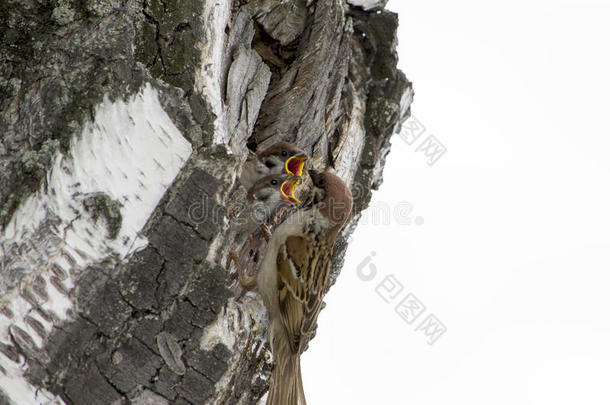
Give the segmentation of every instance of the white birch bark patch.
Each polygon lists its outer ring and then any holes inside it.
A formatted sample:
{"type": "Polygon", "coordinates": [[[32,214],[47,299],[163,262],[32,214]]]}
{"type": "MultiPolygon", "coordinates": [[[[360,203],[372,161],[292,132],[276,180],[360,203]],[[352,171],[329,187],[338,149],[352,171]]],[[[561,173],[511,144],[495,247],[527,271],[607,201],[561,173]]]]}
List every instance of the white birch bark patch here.
{"type": "Polygon", "coordinates": [[[81,134],[73,140],[68,155],[59,154],[39,191],[21,204],[0,238],[0,268],[3,276],[0,284],[0,350],[0,380],[0,389],[14,404],[50,404],[63,402],[49,393],[31,385],[23,376],[28,362],[14,350],[14,342],[44,358],[43,346],[46,338],[57,323],[70,318],[73,304],[69,294],[84,268],[111,257],[122,260],[148,244],[147,240],[139,234],[162,197],[192,153],[191,145],[181,134],[160,104],[157,91],[148,84],[140,92],[125,101],[110,101],[108,97],[96,108],[94,121],[86,124],[81,134]],[[113,224],[86,204],[92,196],[111,205],[116,211],[113,224]],[[114,232],[109,231],[110,225],[114,225],[114,232]]]}

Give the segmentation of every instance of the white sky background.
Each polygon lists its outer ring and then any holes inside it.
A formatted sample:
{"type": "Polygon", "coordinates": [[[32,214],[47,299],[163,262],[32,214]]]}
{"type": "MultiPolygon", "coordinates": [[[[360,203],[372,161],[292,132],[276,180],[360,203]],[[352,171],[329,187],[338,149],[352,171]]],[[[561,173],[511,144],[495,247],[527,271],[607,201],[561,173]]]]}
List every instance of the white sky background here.
{"type": "Polygon", "coordinates": [[[384,174],[384,185],[374,195],[368,216],[354,234],[341,276],[327,297],[327,306],[320,316],[318,334],[303,357],[304,386],[311,405],[346,404],[436,405],[457,404],[610,404],[610,181],[610,56],[608,52],[610,5],[609,1],[469,1],[391,0],[387,8],[399,12],[399,66],[413,83],[416,94],[412,111],[427,130],[412,147],[395,135],[384,174]],[[411,326],[394,313],[394,306],[411,291],[427,308],[411,326]],[[432,133],[448,150],[433,166],[428,166],[424,154],[415,151],[419,142],[432,133]],[[430,313],[447,326],[447,331],[431,347],[423,333],[414,329],[430,313]],[[390,224],[373,224],[373,211],[402,209],[412,204],[410,218],[423,217],[421,226],[392,217],[390,224]],[[405,288],[391,304],[383,301],[374,288],[391,273],[405,288]],[[374,280],[367,282],[358,277],[356,268],[373,251],[377,252],[370,262],[378,269],[374,280]]]}

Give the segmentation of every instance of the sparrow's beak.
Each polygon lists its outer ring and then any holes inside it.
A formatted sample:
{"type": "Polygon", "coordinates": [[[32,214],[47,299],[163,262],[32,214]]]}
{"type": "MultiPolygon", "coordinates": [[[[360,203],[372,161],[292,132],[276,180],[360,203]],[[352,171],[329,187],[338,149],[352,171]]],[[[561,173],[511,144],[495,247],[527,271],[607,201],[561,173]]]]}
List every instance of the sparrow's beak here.
{"type": "Polygon", "coordinates": [[[286,162],[285,165],[286,172],[294,176],[299,177],[302,175],[303,170],[305,163],[308,159],[307,155],[301,154],[290,157],[286,162]]]}
{"type": "Polygon", "coordinates": [[[298,183],[298,179],[294,178],[293,179],[289,179],[283,182],[280,189],[282,196],[282,201],[289,203],[299,204],[301,200],[298,200],[294,194],[295,187],[298,183]]]}

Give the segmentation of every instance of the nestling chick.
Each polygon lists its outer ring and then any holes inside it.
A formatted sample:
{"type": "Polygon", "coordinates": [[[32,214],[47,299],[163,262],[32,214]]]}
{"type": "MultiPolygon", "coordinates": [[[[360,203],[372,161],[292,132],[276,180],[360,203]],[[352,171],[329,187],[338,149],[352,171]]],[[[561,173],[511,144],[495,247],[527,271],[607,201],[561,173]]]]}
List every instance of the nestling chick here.
{"type": "Polygon", "coordinates": [[[270,323],[269,332],[269,339],[274,358],[274,367],[267,401],[267,405],[306,405],[302,382],[300,366],[300,356],[307,346],[316,325],[328,284],[333,247],[338,234],[350,215],[353,199],[348,186],[337,176],[327,172],[321,173],[309,170],[314,186],[311,206],[302,208],[287,218],[274,232],[269,242],[256,280],[257,288],[262,297],[268,313],[270,323]]]}
{"type": "Polygon", "coordinates": [[[235,219],[238,233],[246,236],[254,232],[259,225],[263,223],[276,213],[282,205],[288,204],[301,203],[294,194],[295,188],[299,181],[295,176],[285,174],[272,174],[264,177],[259,180],[248,190],[247,199],[247,205],[239,214],[235,219]]]}
{"type": "Polygon", "coordinates": [[[256,182],[267,175],[276,174],[287,173],[297,177],[301,176],[305,162],[308,158],[305,152],[294,145],[286,142],[278,142],[258,154],[251,153],[242,168],[240,179],[241,184],[248,190],[252,188],[256,182]]]}
{"type": "MultiPolygon", "coordinates": [[[[248,191],[247,198],[247,205],[238,215],[233,221],[231,225],[235,236],[233,243],[234,246],[241,246],[247,237],[255,231],[257,227],[261,226],[279,210],[282,206],[301,203],[294,194],[295,188],[300,179],[289,174],[273,174],[264,177],[255,183],[253,187],[248,191]]],[[[235,251],[230,251],[227,266],[229,266],[232,259],[235,263],[243,285],[255,286],[254,280],[249,282],[245,280],[244,272],[238,257],[235,251]]]]}

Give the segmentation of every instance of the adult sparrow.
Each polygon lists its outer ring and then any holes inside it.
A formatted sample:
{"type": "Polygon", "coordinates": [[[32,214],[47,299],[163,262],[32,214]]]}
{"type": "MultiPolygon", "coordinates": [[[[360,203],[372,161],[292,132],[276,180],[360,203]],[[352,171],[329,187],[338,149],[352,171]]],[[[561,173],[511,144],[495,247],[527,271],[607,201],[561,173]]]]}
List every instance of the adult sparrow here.
{"type": "Polygon", "coordinates": [[[287,173],[297,177],[301,176],[305,162],[308,158],[305,152],[294,145],[286,142],[279,142],[259,153],[255,153],[251,152],[243,166],[240,177],[240,182],[247,190],[252,188],[256,182],[267,175],[274,174],[287,173]]]}
{"type": "Polygon", "coordinates": [[[261,267],[256,277],[256,286],[263,299],[269,318],[269,339],[274,359],[274,367],[267,401],[267,405],[306,405],[302,382],[300,366],[300,355],[305,350],[315,328],[318,316],[323,304],[323,298],[327,290],[333,249],[338,234],[350,215],[353,201],[350,190],[344,181],[335,175],[328,172],[320,173],[310,169],[309,173],[313,183],[311,205],[299,209],[276,228],[267,246],[261,267]]]}

